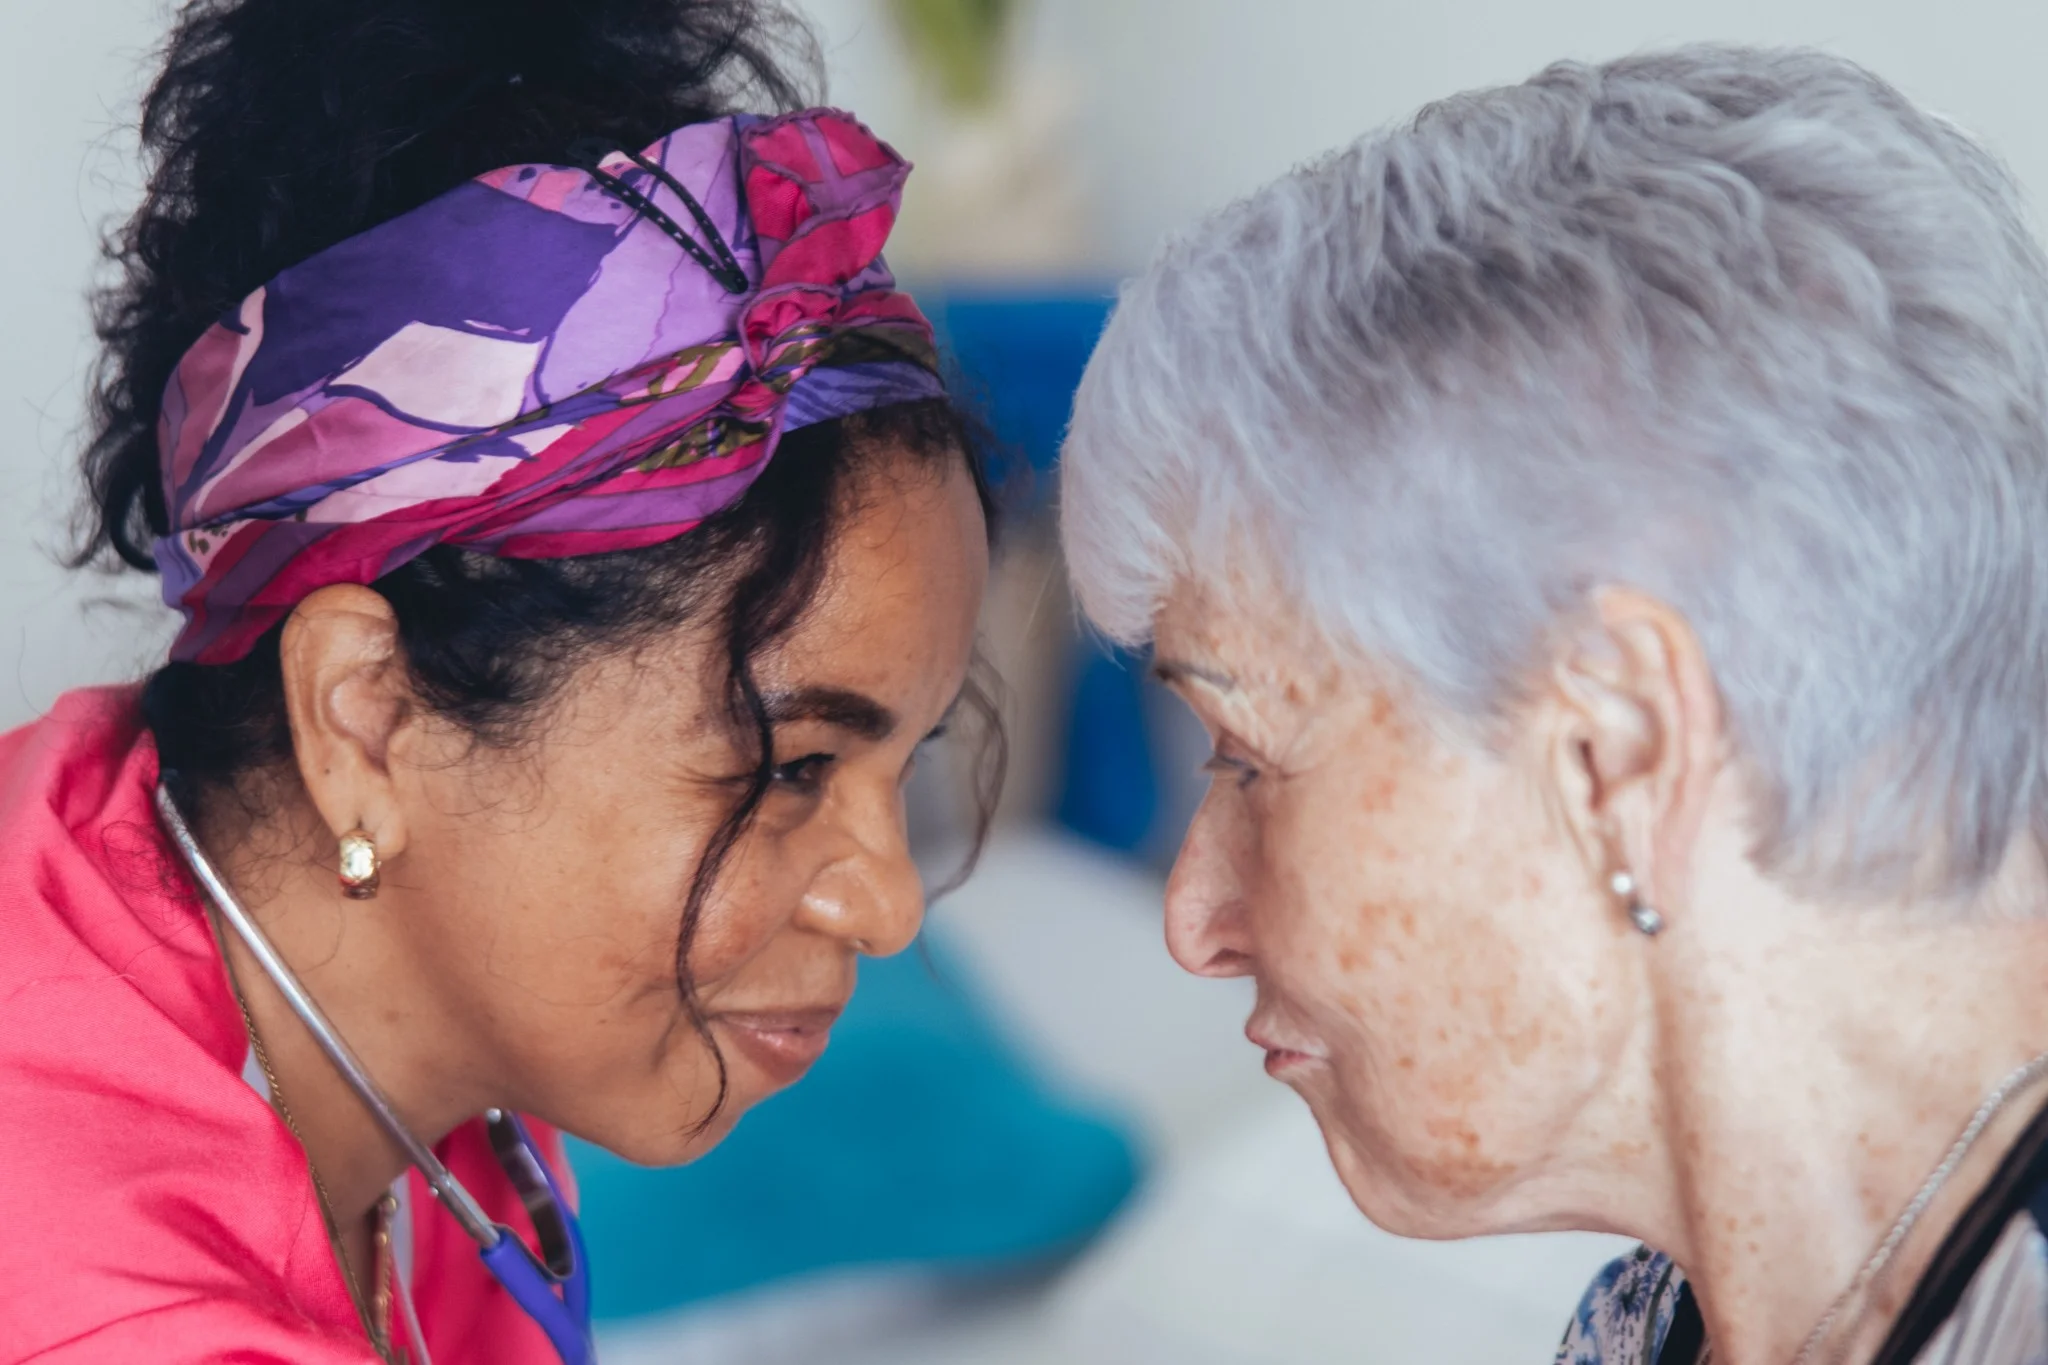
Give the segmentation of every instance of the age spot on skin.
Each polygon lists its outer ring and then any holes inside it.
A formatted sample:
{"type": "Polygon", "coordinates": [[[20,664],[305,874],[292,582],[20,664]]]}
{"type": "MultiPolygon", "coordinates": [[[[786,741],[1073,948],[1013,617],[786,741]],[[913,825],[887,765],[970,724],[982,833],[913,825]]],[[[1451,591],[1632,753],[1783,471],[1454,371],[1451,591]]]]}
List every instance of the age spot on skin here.
{"type": "Polygon", "coordinates": [[[1361,809],[1369,814],[1377,814],[1392,810],[1399,789],[1392,775],[1384,775],[1370,780],[1360,799],[1361,809]]]}
{"type": "Polygon", "coordinates": [[[1508,1166],[1483,1155],[1478,1133],[1464,1120],[1432,1120],[1427,1126],[1429,1134],[1446,1147],[1439,1155],[1424,1158],[1414,1163],[1416,1174],[1429,1186],[1458,1198],[1473,1198],[1496,1186],[1512,1172],[1508,1166]]]}
{"type": "Polygon", "coordinates": [[[1531,1023],[1528,1027],[1503,1033],[1502,1038],[1503,1050],[1511,1063],[1517,1066],[1525,1065],[1539,1050],[1543,1041],[1543,1029],[1541,1023],[1531,1023]]]}

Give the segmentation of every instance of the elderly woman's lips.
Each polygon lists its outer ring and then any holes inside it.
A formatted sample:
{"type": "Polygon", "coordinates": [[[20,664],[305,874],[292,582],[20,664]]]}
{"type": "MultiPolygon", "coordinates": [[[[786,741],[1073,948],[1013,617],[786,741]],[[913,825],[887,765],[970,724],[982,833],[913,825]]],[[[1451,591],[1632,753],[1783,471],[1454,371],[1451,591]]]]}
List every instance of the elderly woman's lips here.
{"type": "Polygon", "coordinates": [[[720,1012],[711,1018],[717,1034],[777,1086],[786,1086],[798,1080],[822,1054],[829,1041],[830,1031],[843,1007],[833,1006],[795,1010],[744,1012],[720,1012]]]}
{"type": "Polygon", "coordinates": [[[1285,1049],[1268,1049],[1265,1057],[1264,1068],[1268,1074],[1277,1079],[1284,1079],[1288,1076],[1317,1063],[1320,1059],[1307,1053],[1285,1049]]]}
{"type": "Polygon", "coordinates": [[[1321,1060],[1319,1055],[1272,1039],[1255,1020],[1247,1025],[1246,1036],[1256,1046],[1261,1048],[1266,1054],[1264,1066],[1269,1075],[1279,1078],[1321,1060]]]}

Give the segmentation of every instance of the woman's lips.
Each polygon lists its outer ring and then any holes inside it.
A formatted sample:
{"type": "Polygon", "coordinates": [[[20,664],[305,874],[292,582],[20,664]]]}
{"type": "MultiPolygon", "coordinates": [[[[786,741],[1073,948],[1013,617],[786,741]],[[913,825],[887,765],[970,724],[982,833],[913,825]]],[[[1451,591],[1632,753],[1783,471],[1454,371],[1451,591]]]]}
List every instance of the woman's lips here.
{"type": "Polygon", "coordinates": [[[1319,1054],[1286,1045],[1270,1037],[1255,1020],[1246,1027],[1246,1038],[1266,1053],[1264,1067],[1269,1075],[1282,1080],[1323,1060],[1319,1054]]]}
{"type": "Polygon", "coordinates": [[[1289,1076],[1315,1064],[1319,1059],[1310,1054],[1286,1049],[1267,1049],[1264,1064],[1267,1073],[1274,1078],[1284,1080],[1289,1076]]]}
{"type": "Polygon", "coordinates": [[[830,1030],[844,1007],[834,1006],[807,1009],[751,1012],[719,1012],[712,1021],[723,1037],[776,1087],[788,1086],[800,1078],[823,1053],[829,1041],[830,1030]]]}

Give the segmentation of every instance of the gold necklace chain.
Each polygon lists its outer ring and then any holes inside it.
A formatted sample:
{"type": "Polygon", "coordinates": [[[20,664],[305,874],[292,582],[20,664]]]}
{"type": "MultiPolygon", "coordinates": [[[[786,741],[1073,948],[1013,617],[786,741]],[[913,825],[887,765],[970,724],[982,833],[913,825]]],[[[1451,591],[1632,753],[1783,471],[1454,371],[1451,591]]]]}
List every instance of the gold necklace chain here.
{"type": "MultiPolygon", "coordinates": [[[[392,1258],[389,1254],[391,1220],[397,1201],[388,1191],[376,1204],[373,1243],[374,1302],[366,1298],[344,1245],[334,1207],[308,1151],[307,1166],[332,1249],[341,1267],[349,1294],[374,1349],[386,1365],[396,1365],[391,1345],[392,1258]]],[[[222,960],[255,1056],[268,1084],[270,1102],[304,1152],[306,1143],[286,1101],[216,925],[216,940],[222,942],[222,960]]]]}
{"type": "MultiPolygon", "coordinates": [[[[1809,1365],[1836,1327],[1857,1327],[1871,1310],[1869,1302],[1858,1298],[1878,1280],[1903,1242],[1992,1121],[2011,1100],[2048,1074],[2048,1052],[2041,1053],[2012,1070],[1987,1094],[1933,1172],[1927,1178],[1877,1248],[1807,1336],[1793,1365],[1809,1365]],[[1853,1303],[1858,1311],[1847,1312],[1853,1303]]],[[[1847,1348],[1843,1342],[1829,1356],[1839,1362],[1847,1348]]]]}

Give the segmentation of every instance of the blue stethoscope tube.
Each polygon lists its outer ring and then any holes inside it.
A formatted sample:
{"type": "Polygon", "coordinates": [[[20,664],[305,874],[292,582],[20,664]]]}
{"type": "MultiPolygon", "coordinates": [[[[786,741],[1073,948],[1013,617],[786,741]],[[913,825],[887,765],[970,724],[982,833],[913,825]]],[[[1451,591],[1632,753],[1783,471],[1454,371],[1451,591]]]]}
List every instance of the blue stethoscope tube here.
{"type": "Polygon", "coordinates": [[[477,1244],[485,1267],[547,1336],[564,1365],[593,1365],[595,1358],[590,1312],[588,1263],[580,1228],[554,1175],[516,1115],[497,1109],[484,1115],[495,1154],[534,1219],[545,1258],[537,1258],[515,1232],[493,1220],[427,1146],[404,1125],[385,1096],[225,882],[191,832],[164,781],[155,789],[156,810],[179,853],[223,918],[249,950],[345,1081],[422,1175],[435,1197],[477,1244]]]}

